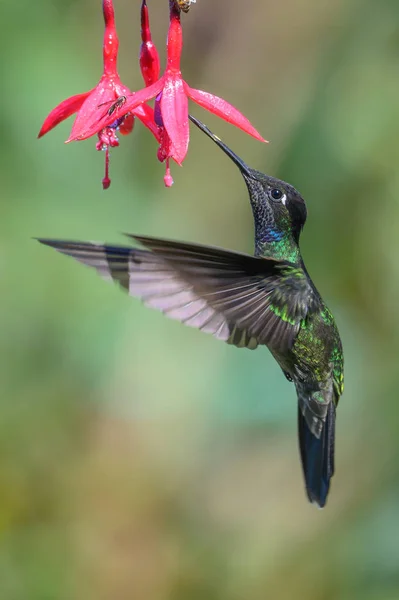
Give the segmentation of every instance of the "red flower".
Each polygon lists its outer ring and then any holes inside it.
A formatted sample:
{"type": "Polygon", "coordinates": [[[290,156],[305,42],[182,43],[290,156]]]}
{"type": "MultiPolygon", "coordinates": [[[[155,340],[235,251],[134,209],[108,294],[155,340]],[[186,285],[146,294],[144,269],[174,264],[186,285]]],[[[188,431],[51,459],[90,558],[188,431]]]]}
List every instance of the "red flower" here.
{"type": "Polygon", "coordinates": [[[43,124],[38,136],[41,137],[65,119],[77,112],[77,115],[67,142],[74,140],[87,138],[97,133],[99,140],[96,145],[97,150],[105,150],[105,175],[102,183],[105,190],[109,187],[110,181],[108,172],[109,158],[109,148],[118,146],[119,142],[116,133],[117,129],[122,134],[126,135],[132,131],[134,124],[134,117],[137,116],[150,130],[159,142],[160,138],[158,128],[154,122],[153,109],[144,104],[124,111],[122,115],[115,114],[131,92],[128,88],[121,83],[117,68],[117,61],[119,42],[115,26],[114,11],[112,0],[103,0],[103,12],[105,24],[105,29],[103,47],[103,74],[97,86],[88,92],[70,97],[62,102],[50,112],[43,124]],[[107,112],[108,122],[99,126],[88,136],[83,134],[93,121],[93,116],[98,115],[98,108],[101,104],[110,106],[107,112]]]}
{"type": "MultiPolygon", "coordinates": [[[[158,154],[159,160],[167,160],[167,172],[165,180],[166,185],[171,181],[168,164],[169,158],[173,158],[178,164],[182,163],[187,153],[189,138],[188,97],[204,108],[246,132],[261,141],[265,141],[244,115],[223,99],[212,94],[191,88],[183,79],[180,68],[180,64],[183,41],[180,17],[180,11],[174,0],[169,0],[170,8],[170,23],[167,42],[167,64],[164,74],[156,82],[126,98],[126,102],[118,110],[119,117],[135,110],[144,103],[156,97],[155,120],[160,129],[161,137],[161,144],[158,154]]],[[[94,134],[98,129],[110,126],[113,120],[108,113],[90,114],[90,119],[86,121],[85,127],[69,139],[84,139],[94,134]]]]}
{"type": "MultiPolygon", "coordinates": [[[[159,55],[155,45],[152,40],[150,28],[148,10],[146,0],[142,0],[141,15],[141,32],[142,42],[140,50],[140,67],[146,86],[150,86],[159,79],[160,71],[160,66],[159,55]]],[[[155,102],[154,119],[159,129],[160,141],[160,146],[158,150],[157,156],[161,163],[166,161],[166,172],[164,178],[165,186],[170,187],[173,183],[173,179],[171,175],[169,166],[170,158],[174,158],[173,153],[173,148],[168,135],[164,127],[159,105],[159,100],[158,96],[155,102]]]]}

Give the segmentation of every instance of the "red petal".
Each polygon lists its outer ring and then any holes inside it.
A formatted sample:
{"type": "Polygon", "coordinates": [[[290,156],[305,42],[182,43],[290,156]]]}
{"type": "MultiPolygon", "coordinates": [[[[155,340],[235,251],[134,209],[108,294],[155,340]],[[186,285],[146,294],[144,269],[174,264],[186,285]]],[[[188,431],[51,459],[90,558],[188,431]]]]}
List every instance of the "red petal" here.
{"type": "MultiPolygon", "coordinates": [[[[118,95],[115,89],[115,82],[103,76],[96,87],[86,99],[82,105],[78,113],[74,123],[69,137],[67,141],[69,142],[77,139],[81,139],[81,133],[85,131],[91,125],[99,119],[96,118],[99,113],[107,112],[112,103],[117,99],[118,95]]],[[[103,127],[97,127],[91,135],[100,131],[103,127]]],[[[116,118],[116,112],[112,117],[114,122],[116,118]]]]}
{"type": "Polygon", "coordinates": [[[170,74],[165,78],[165,82],[160,103],[163,123],[173,146],[173,156],[178,163],[182,162],[187,154],[189,139],[188,101],[183,82],[180,74],[170,74]]]}
{"type": "MultiPolygon", "coordinates": [[[[96,107],[93,106],[92,113],[86,118],[86,122],[82,123],[82,127],[74,133],[75,125],[68,141],[79,140],[86,139],[97,133],[102,129],[112,124],[116,119],[121,117],[128,112],[133,112],[136,114],[134,110],[140,105],[154,97],[161,91],[163,83],[163,77],[154,84],[132,94],[129,93],[126,101],[116,113],[116,111],[109,115],[107,106],[97,106],[105,101],[98,102],[96,107]]],[[[113,100],[117,99],[114,95],[113,100]]]]}
{"type": "Polygon", "coordinates": [[[61,122],[79,110],[86,99],[92,92],[92,89],[91,91],[73,96],[63,101],[52,110],[46,118],[40,130],[38,137],[40,138],[61,122]]]}
{"type": "Polygon", "coordinates": [[[185,82],[185,89],[186,93],[193,101],[214,114],[237,127],[262,142],[267,142],[252,125],[246,117],[232,105],[223,99],[207,92],[190,88],[185,82]]]}
{"type": "Polygon", "coordinates": [[[127,115],[121,123],[119,127],[119,131],[121,135],[127,135],[131,133],[133,131],[135,118],[133,114],[131,113],[127,115]]]}
{"type": "Polygon", "coordinates": [[[151,107],[146,104],[142,104],[133,110],[133,114],[149,129],[159,143],[160,141],[160,137],[159,128],[156,124],[154,120],[154,111],[151,107]]]}
{"type": "Polygon", "coordinates": [[[146,86],[151,85],[159,79],[160,69],[160,64],[159,55],[155,45],[151,42],[147,42],[146,44],[142,43],[140,50],[140,55],[139,60],[141,72],[146,86]]]}

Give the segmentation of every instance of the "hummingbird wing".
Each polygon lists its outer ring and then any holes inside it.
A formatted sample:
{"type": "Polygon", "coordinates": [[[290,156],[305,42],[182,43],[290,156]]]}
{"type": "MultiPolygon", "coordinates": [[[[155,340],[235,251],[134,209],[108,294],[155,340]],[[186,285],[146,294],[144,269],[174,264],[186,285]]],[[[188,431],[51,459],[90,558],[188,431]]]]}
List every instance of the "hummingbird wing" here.
{"type": "Polygon", "coordinates": [[[304,271],[291,263],[270,258],[258,257],[214,247],[172,241],[144,236],[127,235],[150,250],[154,254],[167,260],[181,272],[185,280],[192,285],[197,294],[206,300],[208,305],[225,316],[231,333],[226,341],[239,347],[256,348],[258,344],[266,345],[277,352],[283,352],[291,348],[302,321],[309,314],[319,308],[319,297],[309,283],[304,271]]]}
{"type": "Polygon", "coordinates": [[[105,279],[117,282],[133,296],[141,298],[145,305],[160,310],[169,317],[212,334],[217,338],[242,347],[254,348],[259,344],[265,344],[278,351],[283,351],[292,346],[302,320],[312,306],[314,293],[305,279],[291,263],[256,257],[212,247],[140,236],[130,236],[148,249],[146,250],[128,247],[81,242],[43,239],[39,241],[92,267],[105,279]]]}

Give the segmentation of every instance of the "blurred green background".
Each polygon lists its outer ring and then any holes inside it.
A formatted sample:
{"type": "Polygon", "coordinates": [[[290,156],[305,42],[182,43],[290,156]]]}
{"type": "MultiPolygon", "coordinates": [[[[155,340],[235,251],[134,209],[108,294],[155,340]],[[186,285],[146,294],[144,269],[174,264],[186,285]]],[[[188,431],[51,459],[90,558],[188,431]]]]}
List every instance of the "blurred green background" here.
{"type": "MultiPolygon", "coordinates": [[[[252,352],[236,349],[150,311],[86,269],[31,240],[34,235],[123,242],[122,231],[197,241],[253,252],[253,225],[246,189],[237,170],[208,139],[193,128],[189,153],[183,169],[173,166],[174,188],[165,190],[154,141],[140,123],[111,155],[112,188],[102,192],[103,155],[95,151],[95,140],[65,145],[72,119],[38,141],[36,137],[44,117],[60,100],[93,87],[100,77],[103,27],[100,0],[2,0],[1,187],[0,252],[0,600],[252,600],[305,598],[309,600],[397,600],[399,596],[399,168],[399,5],[397,0],[199,1],[183,19],[185,39],[183,74],[192,86],[216,93],[238,106],[271,143],[266,147],[193,105],[191,109],[252,166],[292,182],[307,200],[309,215],[301,246],[310,273],[337,319],[346,352],[346,390],[338,410],[336,471],[327,508],[320,512],[305,499],[297,448],[295,392],[265,348],[252,352]]],[[[139,0],[114,0],[121,48],[119,69],[123,82],[134,90],[143,87],[138,67],[139,0]]],[[[163,56],[168,14],[166,0],[149,0],[154,37],[163,56]]]]}

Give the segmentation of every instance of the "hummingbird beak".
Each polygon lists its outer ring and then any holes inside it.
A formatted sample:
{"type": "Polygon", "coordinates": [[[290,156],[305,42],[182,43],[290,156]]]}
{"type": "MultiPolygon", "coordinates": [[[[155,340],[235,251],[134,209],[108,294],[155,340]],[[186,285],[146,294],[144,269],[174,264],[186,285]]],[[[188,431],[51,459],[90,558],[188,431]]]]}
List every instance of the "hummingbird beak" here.
{"type": "Polygon", "coordinates": [[[243,176],[250,178],[252,177],[251,171],[244,161],[239,157],[217,136],[203,123],[199,120],[191,115],[189,115],[189,119],[202,131],[216,143],[230,158],[238,167],[243,176]]]}

